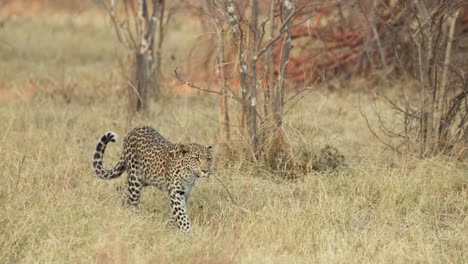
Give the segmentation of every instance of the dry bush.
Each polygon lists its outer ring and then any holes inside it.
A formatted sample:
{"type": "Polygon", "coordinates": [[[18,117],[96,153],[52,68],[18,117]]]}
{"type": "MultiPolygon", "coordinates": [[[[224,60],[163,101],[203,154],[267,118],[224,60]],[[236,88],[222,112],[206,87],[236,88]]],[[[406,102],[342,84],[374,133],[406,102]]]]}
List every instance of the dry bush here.
{"type": "Polygon", "coordinates": [[[233,137],[229,143],[224,143],[218,144],[217,158],[219,167],[229,167],[235,164],[241,163],[248,167],[253,166],[267,170],[269,175],[274,175],[281,178],[288,179],[295,179],[302,178],[314,171],[328,172],[345,167],[345,156],[335,147],[328,145],[316,150],[311,150],[309,145],[293,143],[299,140],[294,138],[295,136],[287,135],[284,130],[275,128],[273,129],[264,127],[259,131],[260,137],[259,148],[255,152],[250,142],[237,136],[233,137]]]}
{"type": "MultiPolygon", "coordinates": [[[[410,154],[417,153],[421,158],[441,154],[446,154],[461,159],[468,158],[468,80],[466,76],[466,63],[458,59],[464,55],[462,51],[454,53],[452,48],[463,36],[455,36],[456,26],[463,26],[457,22],[460,10],[463,6],[460,1],[433,1],[417,1],[407,6],[400,3],[401,12],[407,15],[398,17],[401,23],[391,24],[387,37],[392,37],[393,43],[398,47],[406,47],[401,50],[395,49],[397,61],[394,65],[401,71],[401,75],[411,80],[410,84],[399,87],[400,96],[396,98],[386,95],[385,91],[381,91],[381,98],[393,113],[386,117],[378,111],[374,112],[380,122],[376,129],[368,125],[374,135],[385,145],[401,154],[410,154]]],[[[392,79],[384,79],[391,83],[392,79]]]]}
{"type": "Polygon", "coordinates": [[[280,129],[274,129],[266,131],[264,129],[261,134],[262,143],[258,145],[260,146],[259,152],[259,158],[269,169],[285,178],[294,179],[301,175],[301,176],[309,172],[311,167],[309,164],[311,155],[306,151],[303,153],[299,153],[292,145],[284,131],[280,129]]]}
{"type": "Polygon", "coordinates": [[[272,173],[281,175],[286,178],[290,178],[294,179],[306,175],[312,171],[326,171],[335,170],[341,168],[345,165],[345,157],[337,148],[327,145],[316,150],[311,150],[309,145],[303,144],[292,143],[298,141],[294,137],[286,134],[285,130],[275,129],[263,129],[261,132],[263,142],[259,145],[263,147],[259,151],[259,160],[265,163],[267,167],[271,169],[272,173]]]}
{"type": "Polygon", "coordinates": [[[315,158],[313,164],[313,169],[319,171],[325,171],[334,170],[339,168],[345,166],[345,158],[343,154],[335,147],[328,145],[327,145],[321,149],[318,155],[315,155],[315,158]]]}

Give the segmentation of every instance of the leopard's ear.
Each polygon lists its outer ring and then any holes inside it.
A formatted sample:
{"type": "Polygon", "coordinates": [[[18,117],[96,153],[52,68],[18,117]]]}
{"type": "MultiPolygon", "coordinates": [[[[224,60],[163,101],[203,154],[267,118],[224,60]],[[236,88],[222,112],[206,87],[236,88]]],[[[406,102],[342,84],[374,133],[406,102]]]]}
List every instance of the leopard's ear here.
{"type": "Polygon", "coordinates": [[[180,153],[184,155],[190,152],[192,148],[193,147],[189,144],[177,143],[176,145],[176,149],[178,153],[180,153]]]}

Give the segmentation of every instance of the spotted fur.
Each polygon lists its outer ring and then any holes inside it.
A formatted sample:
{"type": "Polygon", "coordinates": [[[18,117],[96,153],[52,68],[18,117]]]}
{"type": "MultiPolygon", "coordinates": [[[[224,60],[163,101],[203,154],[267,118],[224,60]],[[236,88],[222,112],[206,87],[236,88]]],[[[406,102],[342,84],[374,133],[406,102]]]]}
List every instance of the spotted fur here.
{"type": "Polygon", "coordinates": [[[177,143],[172,143],[166,139],[153,128],[146,126],[134,128],[124,139],[123,152],[119,162],[110,170],[105,169],[102,162],[107,143],[116,141],[116,133],[108,132],[103,135],[97,145],[93,157],[93,167],[98,177],[105,180],[116,178],[122,175],[125,170],[128,174],[128,189],[126,195],[126,202],[131,205],[138,206],[143,187],[150,185],[155,186],[168,193],[172,214],[172,220],[182,232],[187,233],[191,231],[191,227],[186,208],[187,202],[196,178],[203,177],[209,177],[212,173],[212,146],[207,147],[194,143],[185,144],[177,143]]]}

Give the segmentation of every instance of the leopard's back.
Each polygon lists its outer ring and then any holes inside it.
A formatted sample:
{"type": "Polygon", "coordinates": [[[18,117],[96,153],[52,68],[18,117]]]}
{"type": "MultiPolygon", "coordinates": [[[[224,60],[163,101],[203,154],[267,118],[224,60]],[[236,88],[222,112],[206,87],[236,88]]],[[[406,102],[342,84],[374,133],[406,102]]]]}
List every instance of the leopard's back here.
{"type": "Polygon", "coordinates": [[[166,176],[167,163],[171,155],[170,151],[174,144],[165,138],[154,128],[146,126],[142,126],[134,129],[124,138],[124,149],[123,153],[126,165],[129,170],[140,170],[136,172],[140,175],[141,179],[145,185],[155,185],[162,190],[166,190],[167,188],[166,176]]]}

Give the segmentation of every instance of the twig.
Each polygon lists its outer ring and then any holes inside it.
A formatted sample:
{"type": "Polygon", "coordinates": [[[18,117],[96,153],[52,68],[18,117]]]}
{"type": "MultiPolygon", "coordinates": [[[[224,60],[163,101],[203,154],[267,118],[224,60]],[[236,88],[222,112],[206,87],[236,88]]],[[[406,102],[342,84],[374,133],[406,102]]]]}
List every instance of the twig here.
{"type": "Polygon", "coordinates": [[[365,120],[368,128],[371,133],[377,140],[383,144],[396,152],[400,155],[402,155],[402,154],[399,150],[392,146],[388,143],[382,140],[376,133],[371,126],[366,114],[363,112],[361,103],[360,96],[359,99],[358,108],[361,115],[365,120]]]}
{"type": "Polygon", "coordinates": [[[108,14],[111,19],[111,21],[114,26],[115,31],[118,38],[121,43],[128,48],[129,48],[129,44],[125,42],[122,36],[121,27],[117,18],[115,15],[114,5],[108,6],[104,1],[100,0],[93,0],[93,2],[102,7],[108,14]]]}
{"type": "Polygon", "coordinates": [[[18,187],[21,175],[23,165],[26,158],[26,155],[23,154],[22,160],[20,161],[18,169],[17,178],[15,185],[15,192],[16,192],[18,187]]]}
{"type": "Polygon", "coordinates": [[[220,95],[225,95],[218,91],[212,90],[202,87],[199,86],[194,84],[194,83],[187,81],[183,79],[182,78],[177,71],[177,66],[174,70],[174,74],[176,79],[188,86],[195,89],[211,93],[214,93],[220,95]]]}
{"type": "MultiPolygon", "coordinates": [[[[196,110],[193,111],[203,116],[212,122],[219,124],[221,123],[221,121],[206,114],[196,110]]],[[[238,125],[237,125],[234,123],[228,122],[229,126],[237,127],[241,127],[238,125]]]]}
{"type": "Polygon", "coordinates": [[[287,29],[286,27],[287,23],[306,5],[304,5],[300,8],[299,8],[294,12],[293,12],[285,19],[280,27],[280,29],[277,36],[270,40],[255,56],[254,60],[257,61],[259,57],[263,55],[271,45],[272,45],[281,38],[286,31],[287,29]]]}
{"type": "MultiPolygon", "coordinates": [[[[175,78],[181,82],[192,88],[202,91],[217,94],[222,96],[226,95],[221,92],[204,88],[194,84],[194,83],[187,81],[183,79],[182,78],[177,71],[177,68],[174,69],[175,78]]],[[[241,103],[242,101],[238,98],[232,94],[231,93],[231,98],[232,98],[238,102],[241,103]]]]}
{"type": "Polygon", "coordinates": [[[235,200],[231,194],[228,189],[224,184],[217,176],[213,174],[213,175],[216,179],[223,187],[229,196],[231,200],[232,203],[239,207],[238,203],[235,200]]]}
{"type": "Polygon", "coordinates": [[[232,203],[236,206],[242,211],[246,212],[247,213],[251,213],[260,215],[262,215],[256,212],[253,212],[247,209],[240,206],[235,200],[231,194],[228,189],[219,178],[215,175],[213,175],[215,178],[223,187],[228,194],[232,203]]]}
{"type": "Polygon", "coordinates": [[[393,101],[385,95],[381,95],[381,96],[387,103],[391,105],[391,108],[397,111],[403,113],[401,114],[407,115],[413,118],[418,118],[418,114],[416,110],[412,109],[408,104],[407,109],[403,109],[399,106],[393,101]]]}
{"type": "Polygon", "coordinates": [[[300,98],[296,101],[284,112],[283,116],[286,116],[290,110],[306,96],[310,94],[313,90],[312,91],[311,87],[305,87],[299,91],[293,96],[287,100],[287,102],[292,100],[294,98],[302,94],[303,94],[300,98]],[[306,91],[308,92],[304,94],[302,93],[306,92],[306,91]]]}
{"type": "MultiPolygon", "coordinates": [[[[174,71],[176,79],[190,87],[201,91],[217,94],[221,96],[224,96],[225,94],[221,92],[213,90],[208,89],[194,84],[194,83],[187,81],[183,79],[182,78],[177,71],[177,67],[174,71]]],[[[233,99],[237,102],[241,104],[242,104],[242,99],[241,99],[233,93],[231,93],[229,97],[233,99]]],[[[255,111],[256,116],[258,116],[259,117],[262,122],[263,120],[260,114],[258,111],[255,111]]],[[[230,89],[229,89],[230,91],[232,90],[230,89]]]]}
{"type": "Polygon", "coordinates": [[[143,100],[140,95],[136,87],[129,81],[127,82],[134,91],[137,96],[142,103],[143,101],[143,100]]]}
{"type": "MultiPolygon", "coordinates": [[[[307,0],[303,5],[299,7],[286,18],[281,25],[279,29],[278,35],[276,36],[268,42],[265,45],[260,51],[258,51],[254,58],[256,62],[268,49],[271,46],[282,37],[284,32],[285,33],[288,29],[286,27],[287,23],[298,13],[308,5],[308,4],[307,0]]],[[[306,22],[309,18],[308,16],[307,18],[300,22],[293,25],[289,26],[289,29],[293,28],[306,22]]]]}

